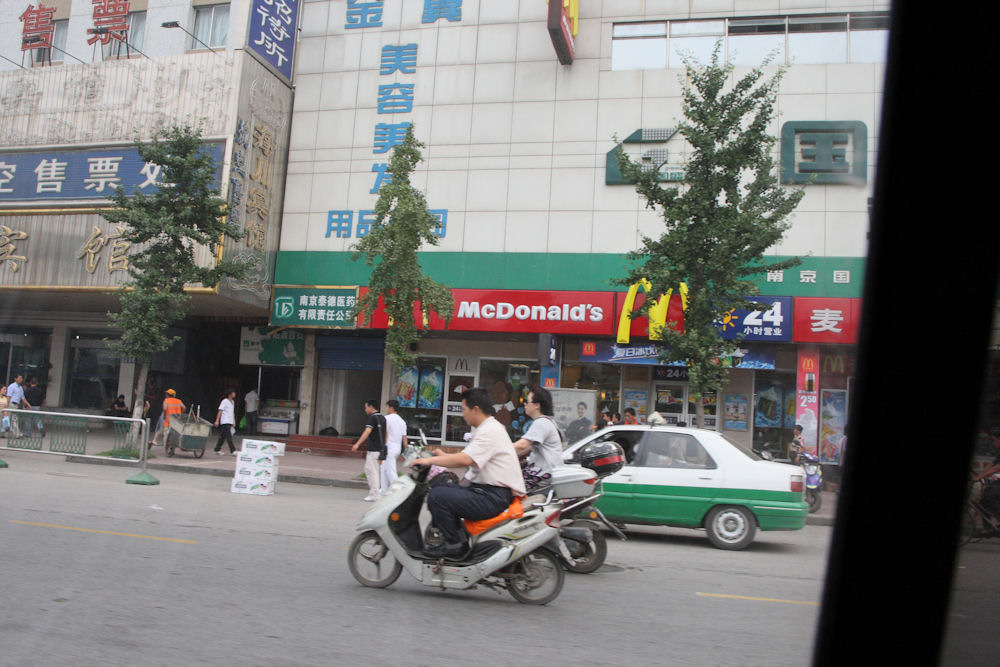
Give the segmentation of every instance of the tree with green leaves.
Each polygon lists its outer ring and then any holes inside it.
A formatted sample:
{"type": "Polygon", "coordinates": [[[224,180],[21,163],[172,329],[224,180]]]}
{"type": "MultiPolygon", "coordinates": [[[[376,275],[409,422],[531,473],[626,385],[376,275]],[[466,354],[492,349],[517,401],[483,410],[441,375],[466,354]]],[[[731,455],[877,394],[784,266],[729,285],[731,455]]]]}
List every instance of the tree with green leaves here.
{"type": "MultiPolygon", "coordinates": [[[[760,292],[753,278],[767,272],[789,268],[801,262],[798,258],[769,262],[764,253],[780,240],[790,225],[788,218],[805,193],[800,189],[788,191],[780,186],[772,150],[776,139],[767,133],[775,116],[775,100],[784,69],[767,78],[761,66],[732,83],[733,64],[720,61],[718,44],[707,66],[685,58],[686,82],[682,105],[684,118],[677,128],[691,149],[682,185],[664,187],[658,174],[661,165],[645,166],[620,153],[619,164],[624,176],[635,183],[648,208],[657,210],[666,226],[659,238],[643,237],[641,247],[628,255],[633,267],[617,284],[631,285],[645,278],[652,284],[651,297],[687,285],[687,301],[682,333],[671,327],[671,321],[659,330],[661,360],[686,362],[691,392],[697,397],[723,387],[729,374],[720,360],[736,351],[740,341],[722,340],[719,324],[734,308],[767,309],[771,306],[752,300],[760,292]]],[[[632,315],[647,314],[655,299],[649,298],[632,315]]],[[[696,400],[698,425],[703,426],[703,403],[696,400]]]]}
{"type": "Polygon", "coordinates": [[[188,311],[190,298],[185,292],[185,286],[213,287],[224,277],[241,277],[245,268],[221,257],[221,246],[225,238],[240,239],[245,233],[228,221],[228,207],[216,183],[216,162],[203,142],[200,129],[184,126],[175,126],[154,131],[150,142],[135,141],[140,159],[160,169],[159,187],[154,193],[127,195],[120,185],[111,199],[115,205],[101,214],[107,221],[123,226],[122,239],[138,249],[128,256],[128,280],[119,294],[121,311],[108,313],[110,322],[123,330],[121,338],[109,344],[119,357],[134,360],[140,370],[136,383],[133,417],[141,418],[149,363],[155,353],[168,349],[178,338],[167,335],[167,327],[185,317],[188,311]],[[208,266],[200,265],[196,259],[197,248],[207,248],[216,259],[208,266]]]}
{"type": "Polygon", "coordinates": [[[434,229],[440,224],[429,211],[424,195],[410,183],[410,175],[422,158],[421,149],[425,146],[416,139],[411,124],[403,142],[395,147],[387,169],[391,176],[391,182],[382,186],[374,210],[375,220],[368,234],[354,245],[353,261],[364,257],[367,266],[372,267],[368,292],[357,301],[351,317],[361,316],[369,320],[378,308],[380,297],[390,321],[386,336],[386,349],[391,360],[398,367],[413,365],[415,358],[410,349],[425,333],[424,328],[432,312],[449,321],[454,307],[450,288],[424,275],[417,253],[423,244],[438,245],[439,239],[434,229]],[[413,312],[419,307],[421,321],[417,322],[413,312]]]}

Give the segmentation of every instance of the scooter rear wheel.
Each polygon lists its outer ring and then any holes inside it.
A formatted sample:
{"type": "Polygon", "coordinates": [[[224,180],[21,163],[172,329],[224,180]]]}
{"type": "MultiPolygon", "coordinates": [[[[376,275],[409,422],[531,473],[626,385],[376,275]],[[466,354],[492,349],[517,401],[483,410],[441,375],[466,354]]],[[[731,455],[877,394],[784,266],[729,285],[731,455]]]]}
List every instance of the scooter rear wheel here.
{"type": "Polygon", "coordinates": [[[520,602],[527,604],[543,605],[555,599],[561,591],[564,581],[564,573],[555,557],[545,549],[539,549],[530,553],[512,565],[512,575],[509,580],[508,589],[513,597],[520,602]]]}
{"type": "Polygon", "coordinates": [[[588,528],[592,531],[593,548],[588,544],[575,543],[570,540],[564,540],[574,561],[565,564],[568,570],[577,573],[591,573],[600,568],[605,562],[607,554],[607,542],[597,523],[584,520],[575,520],[570,525],[575,527],[588,528]]]}
{"type": "Polygon", "coordinates": [[[402,570],[402,565],[388,549],[375,531],[366,531],[355,538],[349,548],[349,569],[357,581],[363,585],[370,587],[383,588],[389,586],[398,578],[402,570]]]}

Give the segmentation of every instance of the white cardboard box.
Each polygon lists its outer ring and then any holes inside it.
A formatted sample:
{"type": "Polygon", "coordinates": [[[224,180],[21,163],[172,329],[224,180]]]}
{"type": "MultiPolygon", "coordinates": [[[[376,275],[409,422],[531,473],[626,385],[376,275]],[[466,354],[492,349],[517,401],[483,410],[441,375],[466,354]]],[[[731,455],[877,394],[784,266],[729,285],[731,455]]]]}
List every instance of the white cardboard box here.
{"type": "Polygon", "coordinates": [[[255,495],[271,495],[275,492],[276,482],[272,480],[268,481],[247,480],[241,479],[233,479],[231,486],[231,492],[235,493],[255,495]]]}
{"type": "Polygon", "coordinates": [[[277,468],[277,463],[275,455],[270,454],[253,453],[242,451],[237,453],[236,462],[237,469],[241,466],[247,466],[277,468]]]}
{"type": "Polygon", "coordinates": [[[262,454],[270,454],[276,456],[283,456],[285,453],[285,443],[276,441],[272,441],[252,439],[244,439],[242,442],[242,451],[247,453],[262,454]]]}
{"type": "Polygon", "coordinates": [[[234,479],[240,479],[246,481],[268,481],[272,482],[277,481],[278,475],[278,471],[277,466],[263,466],[243,465],[237,464],[234,479]]]}

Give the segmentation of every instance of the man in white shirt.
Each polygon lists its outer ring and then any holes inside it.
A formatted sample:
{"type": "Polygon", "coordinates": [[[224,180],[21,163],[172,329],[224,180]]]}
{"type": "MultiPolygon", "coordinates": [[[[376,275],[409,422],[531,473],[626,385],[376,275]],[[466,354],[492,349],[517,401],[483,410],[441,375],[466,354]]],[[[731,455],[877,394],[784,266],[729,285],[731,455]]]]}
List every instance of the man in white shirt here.
{"type": "Polygon", "coordinates": [[[402,450],[406,445],[406,423],[397,413],[399,402],[393,399],[386,402],[385,418],[386,424],[386,438],[387,454],[385,460],[381,462],[381,494],[385,494],[389,487],[398,478],[397,465],[397,460],[402,450]]]}
{"type": "Polygon", "coordinates": [[[462,393],[462,415],[467,424],[473,428],[471,440],[463,451],[447,454],[436,448],[433,456],[414,460],[411,465],[436,465],[449,468],[469,467],[469,471],[460,485],[453,484],[436,486],[428,492],[427,503],[434,525],[442,534],[444,541],[440,546],[425,550],[425,554],[434,558],[461,557],[468,549],[460,519],[480,520],[494,517],[505,510],[515,496],[525,496],[526,490],[516,452],[504,426],[493,417],[493,407],[489,396],[483,388],[474,388],[462,393]]]}
{"type": "Polygon", "coordinates": [[[257,435],[258,431],[258,419],[259,397],[256,389],[251,389],[245,396],[245,412],[247,420],[247,433],[250,435],[257,435]]]}
{"type": "Polygon", "coordinates": [[[228,445],[231,455],[235,455],[235,448],[232,437],[235,430],[235,409],[234,400],[236,396],[236,390],[230,390],[220,403],[215,421],[215,426],[220,427],[220,435],[214,449],[215,454],[221,454],[221,449],[224,439],[228,445]]]}

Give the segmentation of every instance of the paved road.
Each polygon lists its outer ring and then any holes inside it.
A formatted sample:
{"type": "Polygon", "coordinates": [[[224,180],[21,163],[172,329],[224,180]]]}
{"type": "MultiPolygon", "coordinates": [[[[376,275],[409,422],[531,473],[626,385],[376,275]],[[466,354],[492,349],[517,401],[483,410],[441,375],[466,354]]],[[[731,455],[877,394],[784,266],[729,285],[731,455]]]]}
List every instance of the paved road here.
{"type": "Polygon", "coordinates": [[[273,497],[231,495],[226,478],[159,471],[161,486],[127,485],[119,468],[68,463],[59,458],[4,452],[11,468],[0,470],[0,559],[4,612],[0,619],[0,665],[50,665],[74,660],[82,664],[155,665],[238,663],[253,665],[360,664],[500,664],[540,662],[557,665],[644,663],[715,665],[801,665],[809,662],[830,528],[816,525],[795,533],[766,533],[746,552],[725,552],[712,548],[699,532],[656,528],[633,531],[630,542],[611,541],[608,565],[593,575],[568,575],[561,597],[546,607],[529,607],[489,590],[442,592],[420,586],[405,573],[390,589],[361,588],[348,573],[345,556],[356,519],[364,509],[356,489],[282,483],[273,497]]]}

